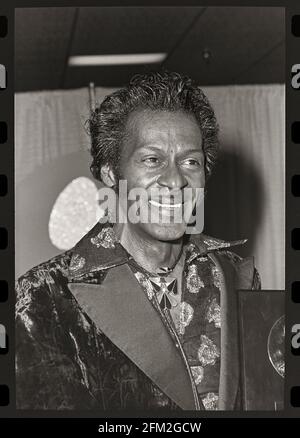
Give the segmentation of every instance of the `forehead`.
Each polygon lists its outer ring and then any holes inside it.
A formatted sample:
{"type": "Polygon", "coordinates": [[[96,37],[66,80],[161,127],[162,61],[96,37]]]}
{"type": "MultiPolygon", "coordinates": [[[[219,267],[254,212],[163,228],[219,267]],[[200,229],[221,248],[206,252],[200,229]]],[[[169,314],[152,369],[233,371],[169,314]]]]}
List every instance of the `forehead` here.
{"type": "Polygon", "coordinates": [[[132,146],[136,148],[144,146],[150,143],[155,143],[156,145],[177,144],[187,144],[201,147],[202,139],[200,128],[193,114],[190,114],[180,111],[175,112],[158,110],[147,110],[138,110],[131,113],[128,118],[126,128],[127,136],[132,146]]]}

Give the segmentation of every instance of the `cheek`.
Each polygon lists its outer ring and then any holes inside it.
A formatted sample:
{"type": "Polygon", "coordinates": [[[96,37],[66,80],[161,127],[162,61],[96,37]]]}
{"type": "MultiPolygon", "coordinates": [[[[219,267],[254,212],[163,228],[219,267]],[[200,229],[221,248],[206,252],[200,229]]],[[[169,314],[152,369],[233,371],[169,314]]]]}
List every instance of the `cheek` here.
{"type": "Polygon", "coordinates": [[[197,188],[204,188],[205,186],[205,174],[204,170],[199,170],[199,172],[194,172],[187,175],[186,178],[188,182],[190,187],[197,188]]]}
{"type": "Polygon", "coordinates": [[[153,172],[147,172],[147,170],[138,166],[135,164],[128,163],[123,169],[123,171],[121,175],[123,180],[124,179],[127,181],[128,189],[134,188],[145,187],[149,186],[156,178],[153,172]]]}
{"type": "Polygon", "coordinates": [[[120,171],[120,175],[121,179],[125,180],[128,182],[134,181],[139,177],[139,173],[137,170],[136,166],[135,166],[129,161],[123,161],[121,162],[120,171]]]}
{"type": "Polygon", "coordinates": [[[202,173],[201,171],[200,182],[200,187],[203,188],[205,187],[206,175],[204,169],[202,173]]]}

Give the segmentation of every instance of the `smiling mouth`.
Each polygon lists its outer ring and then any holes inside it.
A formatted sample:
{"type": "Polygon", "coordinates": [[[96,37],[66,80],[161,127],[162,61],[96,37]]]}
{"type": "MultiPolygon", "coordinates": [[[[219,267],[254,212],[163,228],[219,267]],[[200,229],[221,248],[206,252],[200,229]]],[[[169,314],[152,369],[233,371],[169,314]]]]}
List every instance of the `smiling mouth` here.
{"type": "Polygon", "coordinates": [[[167,209],[181,208],[183,204],[181,203],[174,204],[160,203],[156,201],[152,200],[149,200],[149,203],[154,206],[161,208],[169,208],[167,209]]]}

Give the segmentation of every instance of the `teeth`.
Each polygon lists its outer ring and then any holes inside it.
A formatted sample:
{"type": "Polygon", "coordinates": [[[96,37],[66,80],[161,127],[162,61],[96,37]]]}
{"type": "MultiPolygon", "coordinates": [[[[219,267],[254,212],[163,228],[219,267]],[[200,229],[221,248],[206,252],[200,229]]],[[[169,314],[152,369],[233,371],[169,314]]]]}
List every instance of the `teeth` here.
{"type": "Polygon", "coordinates": [[[157,202],[153,200],[150,200],[149,203],[157,207],[166,208],[179,208],[183,205],[181,203],[175,204],[166,204],[157,202]]]}

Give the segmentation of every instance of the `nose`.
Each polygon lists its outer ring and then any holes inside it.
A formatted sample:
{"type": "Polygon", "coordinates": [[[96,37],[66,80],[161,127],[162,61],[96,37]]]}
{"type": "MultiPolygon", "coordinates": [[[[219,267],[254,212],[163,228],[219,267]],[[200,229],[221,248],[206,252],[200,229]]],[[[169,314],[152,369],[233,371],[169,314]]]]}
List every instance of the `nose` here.
{"type": "Polygon", "coordinates": [[[186,179],[178,167],[175,163],[170,163],[163,173],[160,175],[157,181],[162,187],[166,187],[169,189],[182,189],[188,184],[186,179]]]}

